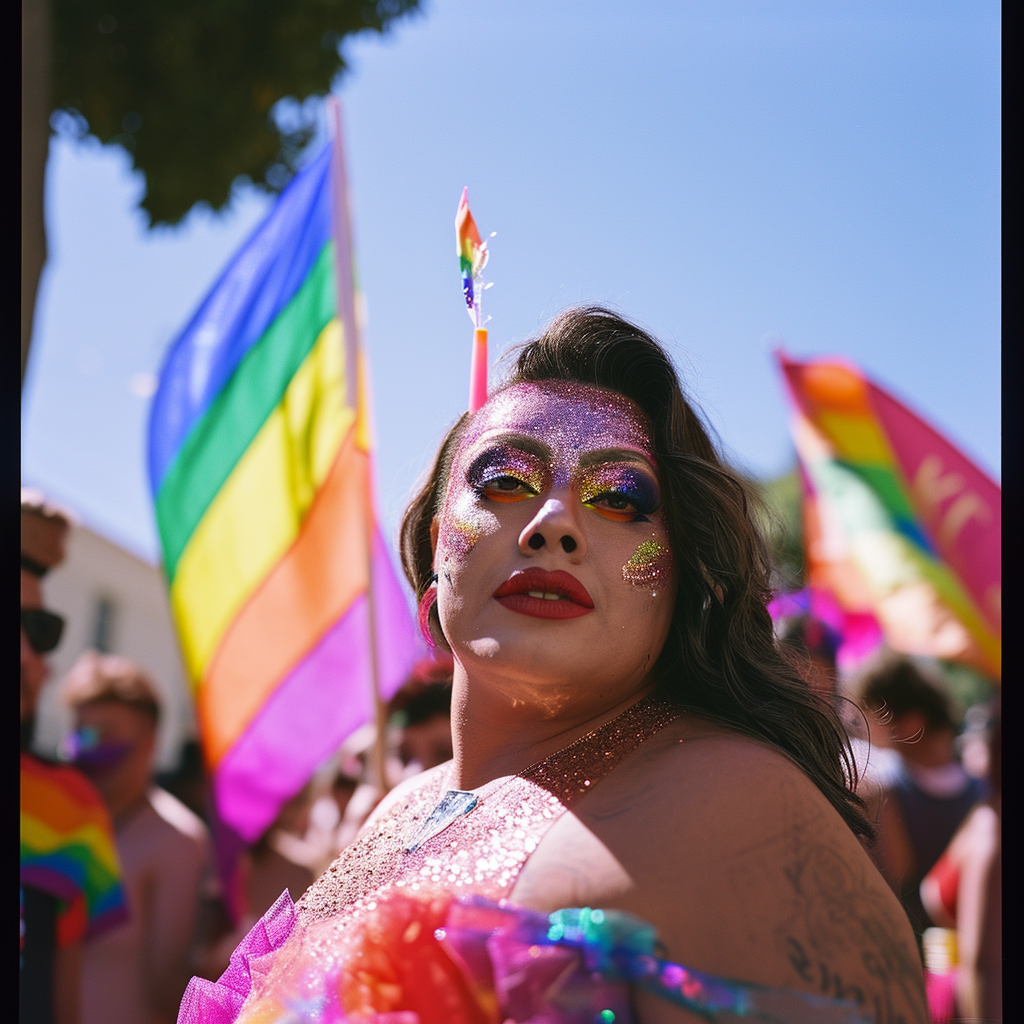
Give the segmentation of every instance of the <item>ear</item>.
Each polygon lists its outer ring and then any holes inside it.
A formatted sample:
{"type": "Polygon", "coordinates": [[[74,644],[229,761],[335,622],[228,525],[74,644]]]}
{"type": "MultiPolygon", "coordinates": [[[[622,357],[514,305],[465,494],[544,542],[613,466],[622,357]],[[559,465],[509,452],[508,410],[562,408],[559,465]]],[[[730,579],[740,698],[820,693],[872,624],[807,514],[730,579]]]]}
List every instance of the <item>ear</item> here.
{"type": "Polygon", "coordinates": [[[436,556],[436,550],[439,533],[439,522],[437,516],[433,516],[430,527],[430,537],[432,557],[436,556]]]}

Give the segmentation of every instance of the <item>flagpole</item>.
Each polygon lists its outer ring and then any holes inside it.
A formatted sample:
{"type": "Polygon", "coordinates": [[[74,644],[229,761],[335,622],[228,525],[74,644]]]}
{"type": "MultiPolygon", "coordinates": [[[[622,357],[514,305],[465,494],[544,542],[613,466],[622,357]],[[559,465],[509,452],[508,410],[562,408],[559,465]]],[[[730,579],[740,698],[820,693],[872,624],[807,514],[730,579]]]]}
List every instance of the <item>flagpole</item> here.
{"type": "MultiPolygon", "coordinates": [[[[363,407],[362,397],[369,394],[369,380],[360,382],[360,376],[368,371],[361,359],[361,342],[355,307],[351,225],[348,198],[348,187],[342,133],[341,104],[339,98],[332,94],[327,96],[327,110],[332,139],[332,161],[334,200],[332,204],[338,314],[342,324],[345,349],[346,405],[356,410],[356,428],[357,436],[361,425],[369,431],[369,409],[363,407]]],[[[373,756],[373,773],[382,796],[390,789],[386,771],[386,706],[380,695],[374,592],[373,553],[374,538],[372,501],[373,487],[372,472],[368,472],[367,488],[364,506],[364,541],[367,576],[367,606],[371,696],[376,728],[373,756]]]]}

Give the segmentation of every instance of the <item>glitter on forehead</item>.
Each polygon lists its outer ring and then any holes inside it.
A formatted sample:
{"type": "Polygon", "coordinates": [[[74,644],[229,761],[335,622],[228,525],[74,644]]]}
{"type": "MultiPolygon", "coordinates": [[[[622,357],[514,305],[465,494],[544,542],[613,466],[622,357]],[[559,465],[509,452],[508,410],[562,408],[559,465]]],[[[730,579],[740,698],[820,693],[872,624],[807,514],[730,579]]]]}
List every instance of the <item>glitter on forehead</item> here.
{"type": "Polygon", "coordinates": [[[652,538],[641,543],[623,568],[623,580],[638,588],[652,588],[668,579],[672,565],[672,557],[671,550],[652,538]]]}
{"type": "Polygon", "coordinates": [[[632,401],[617,393],[589,385],[563,381],[544,381],[517,384],[500,392],[481,410],[464,439],[462,451],[492,430],[501,429],[533,435],[554,449],[557,458],[577,460],[584,452],[605,448],[627,447],[636,449],[654,462],[647,415],[632,401]]]}

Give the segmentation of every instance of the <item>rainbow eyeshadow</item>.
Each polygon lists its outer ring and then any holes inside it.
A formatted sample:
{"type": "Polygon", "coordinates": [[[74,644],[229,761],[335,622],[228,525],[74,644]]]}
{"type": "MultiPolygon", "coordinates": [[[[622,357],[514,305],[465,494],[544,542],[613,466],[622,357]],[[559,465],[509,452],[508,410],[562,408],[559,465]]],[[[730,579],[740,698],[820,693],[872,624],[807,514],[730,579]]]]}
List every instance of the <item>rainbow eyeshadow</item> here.
{"type": "Polygon", "coordinates": [[[672,557],[671,550],[652,538],[641,543],[623,568],[623,579],[635,587],[643,588],[654,587],[668,580],[672,565],[672,557]]]}
{"type": "Polygon", "coordinates": [[[624,499],[632,505],[631,521],[643,521],[659,507],[660,501],[657,485],[649,473],[627,463],[606,463],[582,469],[579,476],[579,490],[581,503],[589,505],[602,498],[624,499]]]}
{"type": "MultiPolygon", "coordinates": [[[[487,489],[487,485],[505,479],[515,480],[524,485],[535,494],[539,494],[544,487],[549,472],[540,459],[511,445],[500,444],[485,451],[473,461],[467,473],[467,478],[470,485],[479,491],[487,489]]],[[[509,498],[526,496],[509,489],[509,498]]]]}

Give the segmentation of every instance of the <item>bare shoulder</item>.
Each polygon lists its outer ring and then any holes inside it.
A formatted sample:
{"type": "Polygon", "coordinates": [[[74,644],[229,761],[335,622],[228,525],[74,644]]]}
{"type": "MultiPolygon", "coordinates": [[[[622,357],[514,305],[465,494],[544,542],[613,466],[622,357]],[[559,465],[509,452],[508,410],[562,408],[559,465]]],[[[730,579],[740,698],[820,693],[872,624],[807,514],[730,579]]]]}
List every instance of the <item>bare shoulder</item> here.
{"type": "Polygon", "coordinates": [[[700,722],[680,721],[660,732],[557,823],[545,837],[521,875],[512,898],[548,910],[571,904],[623,909],[655,925],[670,960],[717,975],[856,1000],[879,1022],[927,1022],[921,965],[907,917],[851,831],[821,792],[788,757],[771,747],[700,722]]]}

